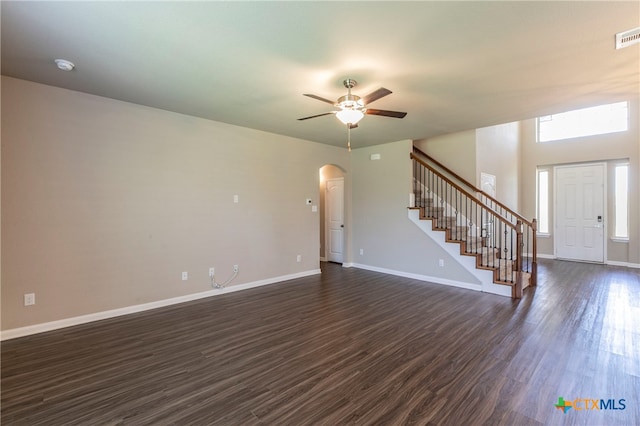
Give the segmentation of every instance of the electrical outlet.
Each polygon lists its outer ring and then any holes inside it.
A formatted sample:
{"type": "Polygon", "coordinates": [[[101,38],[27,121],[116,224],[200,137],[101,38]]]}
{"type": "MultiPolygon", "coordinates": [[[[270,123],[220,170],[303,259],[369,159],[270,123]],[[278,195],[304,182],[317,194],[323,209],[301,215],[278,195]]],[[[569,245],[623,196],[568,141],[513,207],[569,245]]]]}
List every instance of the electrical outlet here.
{"type": "Polygon", "coordinates": [[[237,265],[233,265],[233,272],[236,273],[239,271],[239,266],[237,265]]]}
{"type": "Polygon", "coordinates": [[[444,259],[439,259],[439,267],[444,267],[444,259]]]}
{"type": "Polygon", "coordinates": [[[301,262],[302,258],[302,257],[301,255],[297,255],[297,259],[296,260],[297,262],[301,262]]]}
{"type": "Polygon", "coordinates": [[[183,273],[182,271],[182,280],[186,281],[187,279],[188,281],[188,272],[184,271],[183,273]]]}
{"type": "Polygon", "coordinates": [[[36,305],[35,304],[35,293],[27,293],[29,294],[24,294],[24,306],[36,305]]]}
{"type": "Polygon", "coordinates": [[[215,269],[214,267],[210,267],[209,270],[209,276],[210,278],[214,277],[215,273],[215,269]]]}
{"type": "Polygon", "coordinates": [[[361,248],[359,251],[359,253],[361,256],[364,255],[364,249],[361,248]]]}

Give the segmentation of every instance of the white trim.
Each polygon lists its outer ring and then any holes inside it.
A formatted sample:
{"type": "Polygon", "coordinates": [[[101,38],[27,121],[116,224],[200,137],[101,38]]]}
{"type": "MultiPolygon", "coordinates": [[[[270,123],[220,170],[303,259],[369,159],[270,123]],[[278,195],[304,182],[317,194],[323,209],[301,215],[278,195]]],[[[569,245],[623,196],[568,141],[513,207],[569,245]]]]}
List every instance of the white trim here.
{"type": "Polygon", "coordinates": [[[619,266],[631,268],[640,268],[640,264],[635,264],[635,263],[616,261],[608,260],[605,262],[607,266],[608,265],[615,266],[619,266]]]}
{"type": "Polygon", "coordinates": [[[361,264],[353,263],[348,267],[353,267],[381,273],[413,279],[438,284],[462,288],[470,290],[482,291],[482,286],[479,284],[468,283],[441,278],[407,272],[361,264]]]}
{"type": "Polygon", "coordinates": [[[320,257],[320,261],[322,262],[326,262],[328,260],[324,257],[320,257]]]}
{"type": "Polygon", "coordinates": [[[553,260],[557,259],[555,255],[550,254],[546,254],[538,253],[537,256],[537,258],[547,259],[551,259],[553,260]]]}
{"type": "Polygon", "coordinates": [[[12,339],[87,323],[145,311],[158,308],[219,295],[267,285],[318,274],[322,273],[320,269],[314,269],[297,273],[275,277],[218,289],[213,289],[202,292],[136,305],[69,318],[2,331],[0,334],[0,341],[12,339]]]}
{"type": "Polygon", "coordinates": [[[617,243],[629,243],[629,238],[627,237],[613,237],[609,239],[612,240],[610,241],[617,243]]]}
{"type": "MultiPolygon", "coordinates": [[[[604,262],[605,265],[616,266],[621,266],[631,268],[640,268],[640,264],[618,261],[608,260],[604,262]]],[[[565,260],[563,259],[559,259],[552,255],[546,254],[538,254],[537,257],[539,258],[555,260],[565,260]]],[[[598,264],[598,262],[586,262],[589,263],[593,263],[598,264]]],[[[568,260],[571,261],[573,260],[568,260]]]]}

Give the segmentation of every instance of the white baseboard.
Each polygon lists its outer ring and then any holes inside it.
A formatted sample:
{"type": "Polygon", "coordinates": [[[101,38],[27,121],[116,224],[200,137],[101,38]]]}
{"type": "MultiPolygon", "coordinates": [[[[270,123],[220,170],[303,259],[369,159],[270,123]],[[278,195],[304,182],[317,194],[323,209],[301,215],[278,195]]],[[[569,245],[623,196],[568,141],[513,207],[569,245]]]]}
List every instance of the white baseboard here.
{"type": "Polygon", "coordinates": [[[343,267],[351,267],[398,276],[438,284],[473,290],[478,291],[482,291],[482,287],[481,284],[468,283],[441,278],[401,271],[355,263],[350,263],[348,264],[343,264],[343,267]]]}
{"type": "Polygon", "coordinates": [[[556,256],[555,255],[547,254],[538,253],[536,258],[549,259],[555,260],[556,258],[556,256]]]}
{"type": "Polygon", "coordinates": [[[64,319],[60,320],[2,331],[0,334],[0,341],[3,341],[35,334],[87,323],[145,311],[195,300],[272,284],[303,277],[319,274],[321,273],[320,268],[301,272],[232,286],[219,289],[213,289],[198,293],[191,294],[168,299],[136,305],[64,319]]]}
{"type": "MultiPolygon", "coordinates": [[[[640,264],[627,262],[608,260],[604,262],[604,264],[614,266],[619,266],[631,268],[640,268],[640,264]]],[[[556,260],[557,259],[554,255],[542,254],[538,254],[537,257],[539,258],[556,260]]]]}
{"type": "Polygon", "coordinates": [[[628,262],[614,261],[609,260],[605,262],[608,265],[615,266],[619,266],[631,268],[640,268],[640,264],[637,264],[628,262]]]}

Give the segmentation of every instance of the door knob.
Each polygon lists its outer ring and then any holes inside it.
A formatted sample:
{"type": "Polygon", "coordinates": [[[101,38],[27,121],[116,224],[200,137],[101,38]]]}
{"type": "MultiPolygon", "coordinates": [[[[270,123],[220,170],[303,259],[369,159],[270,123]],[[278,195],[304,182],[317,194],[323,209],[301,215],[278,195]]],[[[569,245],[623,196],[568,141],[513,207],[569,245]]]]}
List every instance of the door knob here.
{"type": "Polygon", "coordinates": [[[344,224],[340,224],[342,225],[339,227],[344,228],[344,224]]]}

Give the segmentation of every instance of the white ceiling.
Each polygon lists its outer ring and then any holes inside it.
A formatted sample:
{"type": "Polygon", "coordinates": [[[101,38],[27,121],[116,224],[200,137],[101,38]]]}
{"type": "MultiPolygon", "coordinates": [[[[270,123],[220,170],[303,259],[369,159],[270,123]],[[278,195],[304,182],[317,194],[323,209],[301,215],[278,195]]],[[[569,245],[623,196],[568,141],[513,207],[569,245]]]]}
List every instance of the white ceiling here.
{"type": "Polygon", "coordinates": [[[394,93],[370,105],[374,108],[409,112],[403,119],[367,115],[352,133],[352,145],[356,147],[406,139],[416,139],[514,121],[589,105],[637,97],[640,91],[640,44],[619,51],[614,48],[614,34],[640,26],[640,1],[498,2],[270,2],[41,2],[1,1],[2,74],[28,80],[219,121],[344,147],[346,128],[332,115],[305,121],[296,118],[328,112],[332,106],[301,95],[306,92],[333,100],[346,93],[341,81],[350,76],[360,82],[354,93],[362,96],[384,86],[394,93]],[[52,61],[61,57],[76,63],[76,70],[66,73],[58,70],[52,61]]]}

